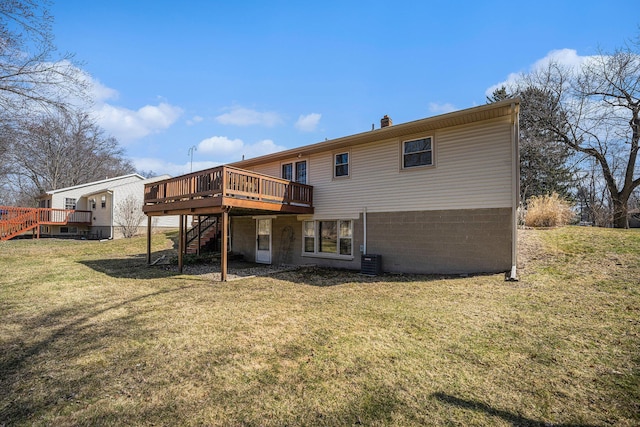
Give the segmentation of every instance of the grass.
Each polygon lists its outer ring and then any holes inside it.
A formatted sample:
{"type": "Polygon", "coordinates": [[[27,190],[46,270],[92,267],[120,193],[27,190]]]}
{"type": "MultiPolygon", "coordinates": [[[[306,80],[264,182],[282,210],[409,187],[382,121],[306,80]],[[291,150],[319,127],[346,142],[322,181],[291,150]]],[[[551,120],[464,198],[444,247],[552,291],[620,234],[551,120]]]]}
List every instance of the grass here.
{"type": "MultiPolygon", "coordinates": [[[[636,425],[640,423],[640,237],[639,231],[568,227],[541,231],[526,230],[527,251],[520,282],[504,282],[503,275],[460,277],[394,276],[366,277],[355,273],[310,269],[220,283],[145,265],[145,239],[102,242],[45,240],[7,242],[0,245],[0,377],[0,425],[227,425],[248,426],[315,425],[636,425]]],[[[154,256],[172,246],[169,237],[157,234],[153,239],[154,256]]]]}

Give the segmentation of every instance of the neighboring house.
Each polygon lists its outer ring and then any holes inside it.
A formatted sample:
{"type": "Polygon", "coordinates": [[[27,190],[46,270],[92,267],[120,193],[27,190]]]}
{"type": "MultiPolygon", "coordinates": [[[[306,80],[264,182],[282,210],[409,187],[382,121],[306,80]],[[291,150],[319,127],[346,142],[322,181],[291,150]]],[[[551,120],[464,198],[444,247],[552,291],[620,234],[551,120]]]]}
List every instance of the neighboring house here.
{"type": "MultiPolygon", "coordinates": [[[[518,141],[519,100],[507,100],[394,126],[386,115],[379,129],[300,147],[146,185],[144,212],[151,216],[186,213],[218,216],[222,222],[225,248],[257,262],[300,265],[309,264],[359,270],[363,261],[381,263],[382,271],[412,273],[450,273],[507,272],[515,279],[519,168],[518,141]]],[[[223,281],[226,263],[223,255],[223,281]]]]}
{"type": "MultiPolygon", "coordinates": [[[[86,211],[90,212],[90,223],[80,224],[40,225],[40,235],[59,236],[79,236],[96,239],[115,238],[122,237],[120,225],[122,221],[118,216],[118,208],[129,196],[134,197],[138,201],[135,205],[138,212],[142,214],[142,196],[145,185],[160,180],[167,179],[170,175],[166,175],[146,179],[137,173],[121,176],[60,189],[48,191],[38,198],[40,208],[47,208],[86,211]]],[[[178,228],[178,217],[170,216],[157,219],[159,220],[153,226],[161,228],[178,228]]],[[[142,215],[140,225],[141,231],[145,229],[147,225],[142,215]]]]}

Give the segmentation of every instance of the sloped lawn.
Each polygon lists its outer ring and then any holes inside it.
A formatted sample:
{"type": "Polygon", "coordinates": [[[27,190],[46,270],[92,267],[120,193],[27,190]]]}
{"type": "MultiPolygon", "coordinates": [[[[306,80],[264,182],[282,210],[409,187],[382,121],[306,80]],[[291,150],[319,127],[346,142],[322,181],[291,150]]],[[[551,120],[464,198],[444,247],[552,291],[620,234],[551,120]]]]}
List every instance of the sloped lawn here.
{"type": "MultiPolygon", "coordinates": [[[[389,275],[373,278],[349,272],[307,269],[221,283],[208,280],[206,275],[183,275],[162,267],[145,267],[145,239],[104,242],[46,240],[3,242],[0,252],[0,425],[218,425],[222,426],[345,425],[640,425],[640,232],[572,227],[522,233],[521,281],[505,283],[503,274],[461,278],[389,275]]],[[[172,246],[166,235],[153,236],[154,258],[172,246]]]]}

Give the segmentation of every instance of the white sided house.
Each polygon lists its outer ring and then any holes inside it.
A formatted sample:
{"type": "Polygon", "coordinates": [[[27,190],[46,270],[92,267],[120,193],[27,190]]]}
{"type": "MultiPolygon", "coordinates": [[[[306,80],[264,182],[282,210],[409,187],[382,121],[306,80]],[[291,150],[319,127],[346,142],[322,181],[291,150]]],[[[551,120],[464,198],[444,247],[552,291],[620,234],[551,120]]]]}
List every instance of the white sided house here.
{"type": "Polygon", "coordinates": [[[518,120],[519,102],[517,98],[396,125],[385,115],[379,129],[300,147],[146,185],[144,212],[151,216],[174,214],[218,215],[223,222],[223,231],[229,233],[227,250],[244,255],[245,259],[268,264],[306,265],[311,264],[372,272],[385,272],[462,274],[486,272],[506,272],[515,279],[519,168],[518,139],[518,120]]]}
{"type": "MultiPolygon", "coordinates": [[[[145,231],[147,224],[146,219],[142,211],[142,197],[145,185],[160,180],[167,179],[170,175],[165,175],[146,179],[137,173],[121,176],[60,189],[48,191],[39,197],[39,207],[46,208],[85,211],[90,212],[90,223],[84,224],[40,225],[40,234],[57,237],[85,237],[89,239],[106,239],[122,237],[122,225],[127,222],[130,227],[138,226],[141,232],[145,231]],[[136,209],[128,211],[128,218],[122,218],[124,206],[136,209]]],[[[154,227],[178,229],[178,218],[174,216],[169,216],[156,219],[154,227]]]]}

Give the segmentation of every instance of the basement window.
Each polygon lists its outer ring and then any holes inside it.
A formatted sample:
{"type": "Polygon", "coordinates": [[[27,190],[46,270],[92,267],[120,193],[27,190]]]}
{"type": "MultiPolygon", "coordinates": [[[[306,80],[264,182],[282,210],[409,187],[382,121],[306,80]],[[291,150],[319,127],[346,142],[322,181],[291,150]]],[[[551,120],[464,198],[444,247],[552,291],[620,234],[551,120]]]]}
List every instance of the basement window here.
{"type": "Polygon", "coordinates": [[[322,255],[332,257],[348,257],[351,259],[353,252],[353,221],[349,220],[321,220],[317,221],[303,221],[303,255],[322,255]]]}

